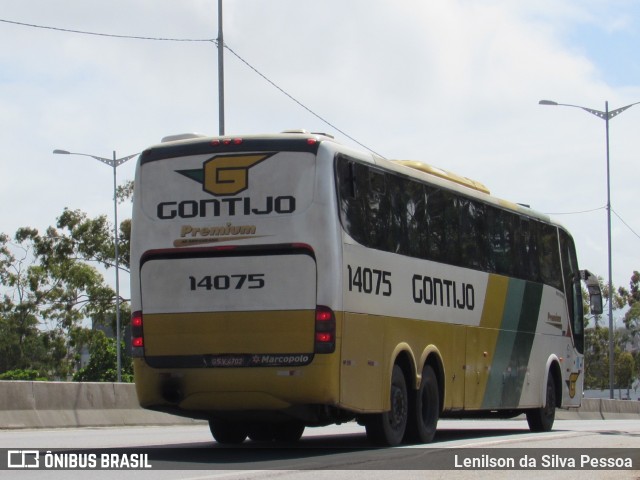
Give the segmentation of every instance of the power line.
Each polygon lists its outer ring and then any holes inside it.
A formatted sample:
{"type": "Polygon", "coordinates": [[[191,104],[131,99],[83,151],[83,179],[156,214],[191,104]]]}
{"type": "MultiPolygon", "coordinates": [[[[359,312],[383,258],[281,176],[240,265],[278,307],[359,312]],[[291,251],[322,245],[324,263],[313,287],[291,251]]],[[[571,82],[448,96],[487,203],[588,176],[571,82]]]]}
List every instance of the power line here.
{"type": "Polygon", "coordinates": [[[85,31],[55,27],[32,24],[8,20],[4,19],[0,19],[0,22],[10,24],[48,30],[52,30],[62,32],[106,37],[126,39],[148,40],[153,41],[187,42],[216,42],[216,39],[196,39],[174,38],[152,37],[127,35],[123,35],[103,33],[85,31]]]}
{"type": "MultiPolygon", "coordinates": [[[[590,213],[601,210],[606,209],[606,206],[588,210],[581,211],[567,212],[554,212],[556,213],[548,212],[545,214],[549,215],[570,215],[579,214],[590,213]]],[[[629,230],[632,233],[637,237],[640,238],[640,234],[639,234],[628,224],[625,221],[616,211],[612,209],[612,211],[615,215],[629,230]]]]}
{"type": "Polygon", "coordinates": [[[613,212],[620,221],[637,237],[640,238],[640,235],[633,230],[622,218],[616,211],[612,209],[613,212]]]}
{"type": "Polygon", "coordinates": [[[545,212],[546,215],[568,215],[581,214],[590,213],[601,210],[606,209],[606,205],[602,207],[595,208],[593,209],[580,211],[564,212],[545,212]]]}
{"type": "MultiPolygon", "coordinates": [[[[114,34],[94,32],[33,24],[8,20],[0,18],[0,22],[10,24],[29,27],[56,31],[61,32],[115,38],[154,41],[181,42],[209,42],[218,45],[218,39],[198,39],[176,38],[156,37],[114,34]]],[[[290,94],[270,79],[232,49],[225,42],[223,46],[240,61],[252,70],[264,80],[298,105],[327,125],[351,140],[362,147],[379,156],[384,158],[385,157],[359,141],[308,107],[290,94]]]]}
{"type": "Polygon", "coordinates": [[[384,158],[384,156],[371,149],[328,121],[318,114],[306,106],[283,89],[276,84],[239,55],[225,43],[224,47],[237,58],[267,82],[282,93],[301,107],[326,124],[337,131],[364,148],[377,155],[384,158]]]}

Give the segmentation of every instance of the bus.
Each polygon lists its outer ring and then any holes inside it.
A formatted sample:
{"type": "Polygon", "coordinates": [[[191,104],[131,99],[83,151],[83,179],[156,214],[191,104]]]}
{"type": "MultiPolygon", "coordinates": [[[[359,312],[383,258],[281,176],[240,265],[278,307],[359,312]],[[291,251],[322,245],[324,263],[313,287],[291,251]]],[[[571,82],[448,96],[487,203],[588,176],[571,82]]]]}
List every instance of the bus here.
{"type": "Polygon", "coordinates": [[[208,421],[216,442],[234,444],[247,440],[296,442],[307,428],[357,420],[366,430],[367,438],[377,445],[432,442],[439,417],[510,417],[525,413],[531,431],[550,431],[557,409],[580,406],[584,379],[583,280],[587,281],[594,310],[602,299],[596,278],[579,269],[573,239],[563,227],[525,206],[495,198],[483,184],[418,161],[392,161],[342,145],[328,134],[291,131],[273,135],[171,137],[141,153],[135,174],[131,248],[132,349],[137,394],[141,407],[208,421]]]}

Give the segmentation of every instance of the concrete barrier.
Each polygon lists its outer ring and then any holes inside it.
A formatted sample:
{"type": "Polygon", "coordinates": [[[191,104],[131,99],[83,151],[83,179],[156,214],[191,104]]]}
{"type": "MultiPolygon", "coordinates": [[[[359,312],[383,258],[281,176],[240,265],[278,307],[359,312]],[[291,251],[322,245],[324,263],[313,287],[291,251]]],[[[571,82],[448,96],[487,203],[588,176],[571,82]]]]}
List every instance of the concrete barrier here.
{"type": "Polygon", "coordinates": [[[47,382],[15,381],[0,381],[0,428],[10,429],[25,428],[40,428],[157,425],[195,424],[202,422],[190,419],[142,409],[138,403],[134,385],[121,383],[47,382]]]}
{"type": "MultiPolygon", "coordinates": [[[[203,424],[200,421],[142,409],[138,403],[134,385],[122,383],[37,382],[25,381],[0,381],[0,429],[121,426],[203,424]]],[[[557,410],[557,419],[633,419],[640,420],[640,401],[600,399],[583,399],[582,405],[579,409],[557,410]]]]}
{"type": "Polygon", "coordinates": [[[587,418],[616,419],[640,419],[640,401],[626,400],[598,399],[593,399],[587,398],[582,400],[582,405],[575,413],[578,418],[587,418]]]}

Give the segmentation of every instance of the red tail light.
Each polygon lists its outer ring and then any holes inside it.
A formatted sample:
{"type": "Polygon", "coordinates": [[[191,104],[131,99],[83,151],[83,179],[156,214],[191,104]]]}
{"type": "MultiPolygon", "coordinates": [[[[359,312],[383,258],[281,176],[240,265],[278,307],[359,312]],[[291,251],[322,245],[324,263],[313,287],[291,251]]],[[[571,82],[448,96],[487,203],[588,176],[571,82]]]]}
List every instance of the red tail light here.
{"type": "Polygon", "coordinates": [[[214,146],[218,146],[222,145],[226,146],[233,145],[240,145],[244,142],[242,138],[223,138],[221,139],[215,139],[211,141],[211,145],[214,146]]]}
{"type": "Polygon", "coordinates": [[[321,343],[323,343],[332,342],[334,338],[332,334],[331,333],[321,332],[317,332],[316,335],[316,342],[321,343]]]}
{"type": "Polygon", "coordinates": [[[332,353],[335,351],[336,343],[336,321],[334,312],[329,307],[323,306],[317,306],[316,310],[315,327],[315,340],[314,349],[315,353],[332,353]]]}
{"type": "Polygon", "coordinates": [[[143,316],[142,311],[137,311],[132,313],[131,323],[132,349],[132,357],[137,358],[144,356],[144,345],[143,322],[143,316]]]}
{"type": "Polygon", "coordinates": [[[142,327],[142,312],[135,312],[132,317],[131,322],[132,327],[142,327]]]}

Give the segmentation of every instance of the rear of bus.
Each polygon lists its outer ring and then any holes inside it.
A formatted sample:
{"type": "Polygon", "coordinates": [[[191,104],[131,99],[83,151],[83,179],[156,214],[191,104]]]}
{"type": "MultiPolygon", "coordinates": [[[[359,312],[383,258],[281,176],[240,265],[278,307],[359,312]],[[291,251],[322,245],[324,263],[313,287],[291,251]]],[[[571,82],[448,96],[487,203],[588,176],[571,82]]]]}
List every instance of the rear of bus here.
{"type": "Polygon", "coordinates": [[[169,142],[149,148],[140,156],[135,178],[131,265],[132,287],[132,339],[136,388],[141,406],[195,418],[204,418],[234,426],[234,422],[278,423],[294,420],[301,424],[322,423],[326,410],[339,401],[339,366],[336,353],[340,320],[334,312],[340,311],[340,234],[335,197],[330,139],[321,135],[293,134],[237,138],[198,138],[169,142]],[[335,279],[326,286],[318,289],[318,278],[335,279]]]}

